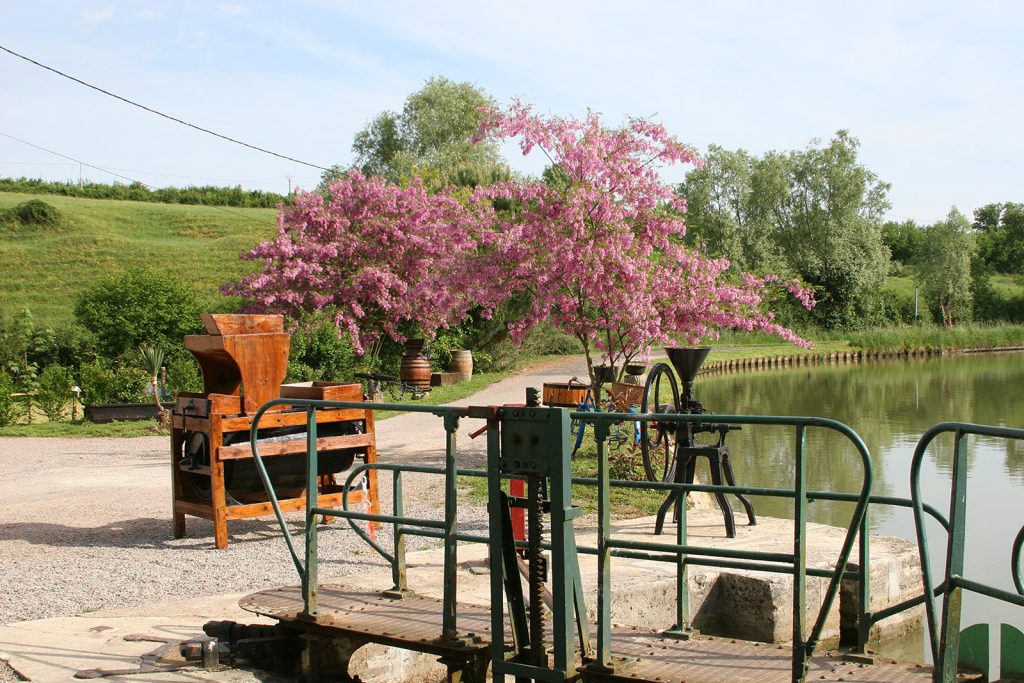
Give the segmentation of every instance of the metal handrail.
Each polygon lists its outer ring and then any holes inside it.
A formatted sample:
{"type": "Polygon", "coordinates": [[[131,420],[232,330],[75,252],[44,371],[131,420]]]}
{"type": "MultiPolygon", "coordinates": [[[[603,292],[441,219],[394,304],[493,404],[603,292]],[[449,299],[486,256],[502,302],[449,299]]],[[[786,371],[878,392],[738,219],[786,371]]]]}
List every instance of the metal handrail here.
{"type": "MultiPolygon", "coordinates": [[[[318,456],[316,447],[317,435],[316,409],[395,410],[433,414],[443,419],[446,436],[445,469],[445,519],[440,522],[429,520],[414,520],[419,523],[441,529],[445,539],[443,615],[443,638],[456,639],[456,600],[455,569],[457,565],[456,448],[455,434],[460,418],[469,414],[466,408],[308,399],[276,399],[263,404],[254,416],[250,436],[253,458],[301,582],[304,601],[303,616],[314,619],[318,613],[318,528],[316,522],[316,515],[344,516],[351,519],[362,518],[382,519],[386,517],[319,507],[317,491],[318,456]],[[260,420],[269,409],[279,404],[307,410],[305,545],[305,562],[300,560],[268,474],[259,453],[258,432],[260,420]]],[[[396,541],[396,556],[404,551],[397,536],[396,541]]],[[[400,518],[391,518],[397,526],[400,518]]]]}
{"type": "MultiPolygon", "coordinates": [[[[828,613],[837,595],[859,530],[864,529],[873,478],[872,465],[867,447],[852,429],[837,421],[814,417],[738,416],[695,414],[677,414],[573,413],[571,417],[596,423],[598,466],[598,622],[596,666],[607,667],[611,661],[610,639],[611,625],[610,600],[599,597],[611,594],[610,561],[612,548],[670,552],[677,557],[676,624],[672,630],[683,634],[689,631],[688,576],[688,560],[698,549],[686,543],[686,505],[680,505],[675,544],[614,541],[611,537],[608,454],[604,444],[610,422],[629,420],[687,423],[738,424],[788,426],[795,428],[794,537],[792,553],[770,553],[709,548],[698,548],[702,555],[729,558],[734,567],[766,570],[765,561],[778,563],[794,575],[793,599],[792,676],[793,681],[805,679],[810,657],[821,635],[828,613]],[[856,505],[820,608],[809,634],[805,638],[806,600],[806,580],[807,466],[805,454],[806,430],[810,427],[829,429],[845,436],[858,451],[863,469],[861,488],[856,497],[856,505]]],[[[861,605],[866,607],[868,591],[867,541],[861,543],[861,560],[856,573],[860,581],[861,605]]],[[[702,487],[739,493],[740,487],[702,487]]]]}
{"type": "MultiPolygon", "coordinates": [[[[872,624],[925,602],[932,650],[937,651],[937,620],[933,597],[961,589],[974,590],[1024,605],[1021,569],[1024,528],[1018,533],[1011,556],[1011,571],[1019,596],[952,575],[935,587],[927,570],[927,544],[922,535],[924,514],[930,516],[955,539],[963,526],[955,506],[949,518],[921,500],[917,481],[922,451],[938,432],[958,429],[958,462],[963,432],[1024,439],[1024,431],[949,423],[934,427],[920,441],[912,470],[913,499],[871,495],[872,467],[866,446],[856,433],[844,424],[824,418],[804,417],[571,412],[571,418],[594,423],[598,450],[598,477],[573,479],[573,483],[598,486],[598,547],[578,546],[578,553],[598,555],[598,596],[598,610],[597,665],[610,662],[610,557],[629,557],[677,564],[677,632],[688,629],[688,590],[686,575],[688,566],[713,566],[793,574],[793,680],[802,680],[843,578],[859,579],[859,645],[862,649],[872,624]],[[611,421],[646,421],[790,426],[796,433],[794,488],[790,489],[614,480],[609,478],[606,439],[611,421]],[[681,518],[674,544],[617,540],[610,536],[610,486],[683,492],[700,491],[794,498],[795,504],[793,553],[772,553],[723,549],[690,545],[686,541],[685,506],[681,506],[681,518]],[[925,593],[875,613],[869,612],[869,560],[868,507],[879,504],[913,508],[918,529],[925,593]],[[840,432],[857,450],[864,470],[859,493],[808,490],[806,484],[806,431],[813,427],[840,432]],[[837,560],[833,568],[806,567],[806,504],[814,499],[857,503],[837,560]],[[830,578],[821,606],[806,639],[806,576],[830,578]],[[859,535],[859,565],[852,570],[847,567],[859,535]]],[[[458,542],[488,543],[488,537],[457,532],[456,481],[457,476],[488,477],[488,471],[457,468],[455,436],[459,421],[474,409],[397,404],[289,399],[279,399],[262,406],[252,421],[252,448],[255,462],[302,584],[307,617],[317,612],[316,515],[340,516],[392,566],[393,592],[407,592],[404,537],[412,535],[444,540],[444,613],[442,638],[457,638],[455,573],[458,542]],[[307,492],[316,492],[316,409],[333,408],[431,413],[443,419],[447,438],[444,467],[367,462],[351,469],[343,489],[341,509],[318,506],[315,495],[307,495],[305,561],[300,560],[259,452],[256,436],[260,419],[268,408],[283,404],[308,410],[307,451],[307,492]],[[445,520],[431,520],[404,516],[401,476],[404,472],[445,476],[445,520]],[[356,478],[371,470],[392,472],[394,501],[391,515],[348,510],[348,492],[356,478]],[[389,553],[355,522],[368,521],[394,525],[394,553],[389,553]]],[[[489,420],[489,449],[497,447],[498,420],[489,420]]]]}
{"type": "Polygon", "coordinates": [[[910,483],[921,568],[930,648],[935,666],[935,680],[955,681],[959,650],[961,596],[963,590],[979,593],[1009,603],[1024,606],[1024,583],[1021,579],[1021,550],[1024,545],[1024,527],[1018,532],[1012,547],[1010,572],[1017,594],[963,577],[966,530],[967,476],[966,442],[969,435],[1024,440],[1024,429],[982,425],[958,422],[944,422],[931,427],[919,440],[912,459],[910,483]],[[947,547],[944,580],[939,587],[934,587],[929,562],[930,556],[926,531],[924,525],[924,506],[920,482],[920,472],[926,450],[933,440],[942,433],[952,433],[954,437],[954,457],[952,469],[947,547]],[[935,598],[938,594],[943,597],[941,620],[937,613],[935,598]]]}

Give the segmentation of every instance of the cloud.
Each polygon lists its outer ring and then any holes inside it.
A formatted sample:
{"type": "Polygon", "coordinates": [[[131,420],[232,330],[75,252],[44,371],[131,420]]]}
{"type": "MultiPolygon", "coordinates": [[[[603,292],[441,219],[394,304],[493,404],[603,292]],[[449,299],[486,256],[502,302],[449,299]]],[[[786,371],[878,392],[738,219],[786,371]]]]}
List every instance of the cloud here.
{"type": "Polygon", "coordinates": [[[88,9],[80,11],[80,23],[88,34],[97,30],[101,26],[114,20],[115,7],[109,5],[98,9],[88,9]]]}
{"type": "Polygon", "coordinates": [[[154,9],[150,8],[143,8],[138,10],[134,13],[136,17],[145,21],[166,22],[167,18],[165,14],[154,9]]]}
{"type": "Polygon", "coordinates": [[[222,3],[217,5],[217,9],[221,14],[230,15],[239,15],[248,13],[248,8],[244,5],[237,3],[222,3]]]}

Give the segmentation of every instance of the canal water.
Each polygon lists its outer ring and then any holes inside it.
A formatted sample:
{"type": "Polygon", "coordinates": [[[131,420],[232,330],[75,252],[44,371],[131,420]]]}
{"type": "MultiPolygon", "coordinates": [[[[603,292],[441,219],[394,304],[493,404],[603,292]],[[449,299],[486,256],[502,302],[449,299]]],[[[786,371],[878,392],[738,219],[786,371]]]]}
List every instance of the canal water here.
{"type": "MultiPolygon", "coordinates": [[[[722,414],[820,416],[843,422],[859,434],[871,453],[875,479],[874,494],[910,498],[910,462],[919,437],[936,422],[953,421],[1024,428],[1024,353],[962,354],[938,358],[863,362],[858,364],[799,367],[698,378],[693,393],[709,410],[722,414]]],[[[970,437],[966,558],[966,576],[1013,592],[1010,564],[1011,544],[1024,522],[1024,442],[970,437]]],[[[793,488],[794,429],[747,426],[727,438],[738,484],[793,488]]],[[[810,489],[858,492],[862,470],[859,456],[844,438],[815,428],[807,433],[810,489]]],[[[922,469],[922,488],[927,502],[948,515],[950,470],[953,457],[952,434],[933,440],[922,469]]],[[[962,628],[975,623],[1009,623],[1024,630],[1024,610],[979,595],[965,594],[962,628]]],[[[911,510],[871,505],[870,522],[872,533],[916,539],[911,510]]],[[[808,506],[811,520],[847,527],[853,506],[820,501],[808,506]]],[[[929,524],[929,548],[934,557],[933,576],[942,575],[946,535],[936,523],[929,524]]],[[[757,498],[754,505],[759,514],[792,518],[792,500],[757,498]]]]}

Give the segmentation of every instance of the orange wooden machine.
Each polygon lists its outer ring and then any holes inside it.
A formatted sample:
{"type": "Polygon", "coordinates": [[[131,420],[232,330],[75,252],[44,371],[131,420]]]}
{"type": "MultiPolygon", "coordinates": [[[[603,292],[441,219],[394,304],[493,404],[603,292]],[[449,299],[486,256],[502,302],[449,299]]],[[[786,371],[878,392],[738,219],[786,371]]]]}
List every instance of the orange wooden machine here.
{"type": "MultiPolygon", "coordinates": [[[[283,317],[271,315],[202,315],[206,335],[185,336],[184,342],[201,366],[204,386],[203,394],[179,393],[172,417],[171,446],[174,538],[184,538],[186,514],[213,520],[216,548],[228,546],[228,521],[273,514],[251,454],[250,431],[254,414],[265,403],[276,398],[296,398],[362,402],[361,385],[318,382],[307,385],[280,385],[286,374],[290,339],[283,326],[283,317]]],[[[359,409],[321,409],[316,412],[319,464],[318,505],[340,506],[344,489],[341,473],[349,469],[357,458],[367,462],[376,462],[373,411],[359,409]]],[[[307,411],[282,404],[262,416],[259,434],[260,450],[283,511],[305,510],[306,496],[304,474],[305,463],[307,411]]],[[[349,503],[369,505],[374,514],[379,512],[376,472],[371,470],[359,482],[358,488],[349,491],[349,503]]]]}

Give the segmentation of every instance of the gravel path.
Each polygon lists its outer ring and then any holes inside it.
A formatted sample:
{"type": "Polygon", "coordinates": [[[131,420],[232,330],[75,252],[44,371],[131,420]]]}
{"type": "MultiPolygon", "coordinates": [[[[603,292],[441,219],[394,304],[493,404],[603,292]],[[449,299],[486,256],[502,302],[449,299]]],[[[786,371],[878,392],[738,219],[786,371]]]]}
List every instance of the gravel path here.
{"type": "MultiPolygon", "coordinates": [[[[253,591],[299,581],[274,518],[233,521],[229,524],[230,546],[224,550],[214,550],[212,523],[188,516],[186,539],[173,539],[170,510],[169,438],[156,436],[126,439],[62,439],[0,438],[0,609],[0,624],[74,614],[95,610],[148,604],[170,599],[253,591]]],[[[445,437],[437,417],[411,413],[378,423],[378,450],[381,461],[441,462],[445,437]]],[[[322,581],[355,573],[388,572],[387,566],[346,524],[335,522],[319,535],[320,576],[322,581]]],[[[574,357],[536,367],[499,383],[460,403],[481,405],[523,402],[525,387],[586,374],[582,358],[574,357]]],[[[406,512],[414,517],[442,518],[443,497],[440,477],[408,476],[404,479],[406,512]]],[[[483,463],[485,439],[470,440],[468,434],[480,426],[480,421],[467,421],[459,430],[460,467],[483,463]]],[[[464,505],[459,512],[460,530],[486,532],[487,519],[482,505],[464,505]]],[[[381,494],[385,509],[390,509],[390,477],[382,476],[381,494]]],[[[301,515],[291,515],[292,529],[301,535],[301,515]]],[[[383,546],[391,545],[387,532],[379,533],[383,546]]]]}

